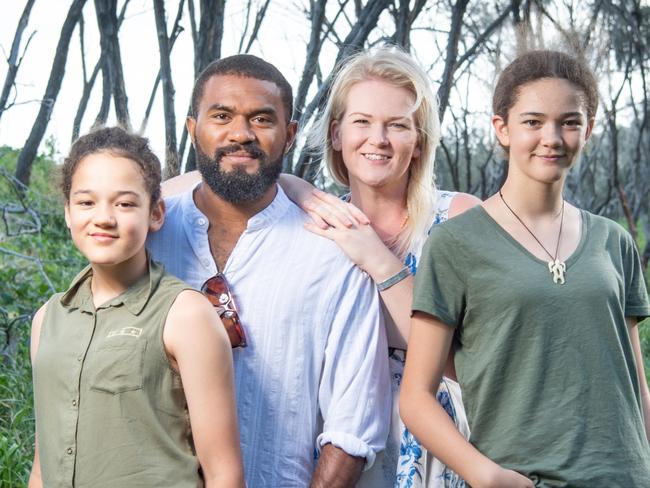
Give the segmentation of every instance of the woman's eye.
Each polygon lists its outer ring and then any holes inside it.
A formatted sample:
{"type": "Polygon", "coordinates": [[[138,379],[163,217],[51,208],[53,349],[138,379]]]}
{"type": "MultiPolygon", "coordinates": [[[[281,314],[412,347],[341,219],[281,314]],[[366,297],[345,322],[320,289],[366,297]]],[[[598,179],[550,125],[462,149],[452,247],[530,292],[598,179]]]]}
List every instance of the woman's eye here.
{"type": "Polygon", "coordinates": [[[393,122],[395,123],[391,123],[390,126],[395,128],[402,129],[408,129],[409,127],[409,126],[403,123],[397,122],[393,122]]]}
{"type": "Polygon", "coordinates": [[[368,120],[366,119],[356,119],[352,122],[355,124],[362,125],[368,124],[368,120]]]}

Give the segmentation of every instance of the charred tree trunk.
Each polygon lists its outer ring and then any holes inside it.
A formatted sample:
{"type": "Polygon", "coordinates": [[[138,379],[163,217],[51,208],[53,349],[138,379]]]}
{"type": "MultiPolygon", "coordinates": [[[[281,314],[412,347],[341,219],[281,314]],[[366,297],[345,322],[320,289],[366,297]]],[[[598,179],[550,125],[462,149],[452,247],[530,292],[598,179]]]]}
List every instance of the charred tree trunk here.
{"type": "Polygon", "coordinates": [[[97,17],[102,55],[102,76],[108,79],[110,86],[110,92],[113,98],[117,120],[119,125],[130,131],[131,126],[128,108],[128,100],[125,87],[119,42],[118,33],[117,6],[117,0],[95,0],[95,6],[97,17]]]}
{"type": "Polygon", "coordinates": [[[164,178],[166,179],[179,174],[179,163],[177,150],[176,133],[176,124],[174,106],[174,96],[175,94],[171,72],[170,57],[170,45],[167,33],[166,17],[164,4],[164,0],[154,0],[154,9],[160,56],[160,74],[163,86],[163,104],[165,121],[166,147],[166,161],[164,174],[164,178]]]}
{"type": "MultiPolygon", "coordinates": [[[[223,34],[223,24],[225,8],[225,0],[201,0],[201,17],[198,30],[195,39],[194,51],[195,55],[195,79],[199,75],[202,70],[211,62],[221,57],[221,46],[223,34]]],[[[193,147],[190,147],[185,170],[190,171],[196,169],[196,159],[193,147]]]]}
{"type": "MultiPolygon", "coordinates": [[[[75,117],[73,122],[72,139],[73,143],[79,137],[80,129],[82,120],[87,108],[88,103],[98,75],[102,65],[101,55],[100,58],[95,65],[90,78],[86,79],[86,74],[84,69],[84,86],[75,117]]],[[[110,102],[110,89],[108,87],[107,96],[103,96],[100,112],[93,126],[103,125],[107,119],[110,102]]],[[[80,19],[80,33],[81,55],[83,60],[85,56],[85,51],[83,33],[83,16],[80,19]]],[[[129,0],[125,0],[118,18],[118,32],[124,19],[126,10],[129,0]]]]}
{"type": "MultiPolygon", "coordinates": [[[[23,33],[27,26],[30,14],[35,0],[28,0],[24,8],[18,23],[7,62],[8,64],[8,69],[3,88],[0,97],[0,118],[8,106],[8,102],[11,91],[15,84],[16,76],[23,58],[22,55],[19,59],[20,49],[20,45],[23,33]]],[[[33,34],[30,35],[23,51],[23,57],[26,52],[33,34]]]]}
{"type": "Polygon", "coordinates": [[[38,114],[27,140],[24,145],[17,162],[16,178],[24,184],[28,186],[31,174],[31,168],[51,116],[52,110],[60,89],[64,75],[70,41],[86,0],[73,0],[62,27],[47,85],[38,114]]]}
{"type": "Polygon", "coordinates": [[[457,0],[452,11],[451,26],[447,43],[444,72],[443,70],[441,85],[438,92],[439,104],[439,117],[442,122],[449,101],[449,97],[453,81],[453,76],[457,66],[458,46],[463,23],[463,19],[469,0],[457,0]]]}

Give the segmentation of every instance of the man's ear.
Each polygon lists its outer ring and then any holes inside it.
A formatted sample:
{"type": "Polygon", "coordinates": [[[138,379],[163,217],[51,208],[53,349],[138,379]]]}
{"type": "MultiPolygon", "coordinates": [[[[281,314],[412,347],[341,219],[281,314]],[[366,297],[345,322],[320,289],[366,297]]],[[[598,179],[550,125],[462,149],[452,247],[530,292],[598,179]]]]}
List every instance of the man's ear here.
{"type": "Polygon", "coordinates": [[[165,212],[165,204],[163,198],[159,198],[157,202],[152,205],[150,216],[149,228],[149,232],[155,232],[159,230],[162,226],[164,222],[165,212]]]}
{"type": "Polygon", "coordinates": [[[284,151],[284,154],[287,154],[290,149],[295,141],[298,125],[297,121],[294,120],[289,122],[287,126],[286,133],[286,139],[284,151]]]}
{"type": "Polygon", "coordinates": [[[193,145],[195,144],[195,137],[196,119],[192,116],[187,116],[186,119],[186,125],[188,132],[189,135],[193,145]]]}
{"type": "Polygon", "coordinates": [[[332,148],[336,151],[342,151],[342,142],[341,137],[340,124],[338,120],[333,120],[330,124],[330,133],[332,148]]]}
{"type": "Polygon", "coordinates": [[[508,128],[507,121],[503,119],[500,115],[494,115],[492,118],[492,124],[497,138],[501,146],[505,148],[509,147],[509,133],[508,128]]]}

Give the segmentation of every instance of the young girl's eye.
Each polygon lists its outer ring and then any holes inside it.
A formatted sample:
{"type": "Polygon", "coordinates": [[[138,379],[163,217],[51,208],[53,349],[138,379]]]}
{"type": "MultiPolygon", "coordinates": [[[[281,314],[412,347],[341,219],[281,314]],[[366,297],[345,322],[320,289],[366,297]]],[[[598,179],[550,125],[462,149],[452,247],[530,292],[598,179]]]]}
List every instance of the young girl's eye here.
{"type": "Polygon", "coordinates": [[[532,127],[536,127],[540,125],[541,122],[539,120],[533,119],[528,119],[523,122],[524,124],[525,125],[532,128],[532,127]]]}
{"type": "Polygon", "coordinates": [[[127,201],[117,202],[117,206],[123,208],[131,208],[136,206],[136,204],[132,202],[127,201]]]}
{"type": "Polygon", "coordinates": [[[579,127],[582,125],[581,120],[577,119],[569,119],[564,121],[564,125],[570,127],[579,127]]]}

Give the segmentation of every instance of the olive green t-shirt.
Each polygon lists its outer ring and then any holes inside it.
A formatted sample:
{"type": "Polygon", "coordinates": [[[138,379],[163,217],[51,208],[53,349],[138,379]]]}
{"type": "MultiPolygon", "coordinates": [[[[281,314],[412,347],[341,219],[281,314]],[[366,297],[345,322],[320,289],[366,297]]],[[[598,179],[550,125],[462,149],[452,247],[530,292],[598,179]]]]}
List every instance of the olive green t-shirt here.
{"type": "Polygon", "coordinates": [[[168,312],[179,292],[190,287],[164,271],[160,265],[150,261],[149,272],[119,296],[98,307],[93,306],[91,287],[92,270],[88,267],[76,278],[66,293],[56,295],[49,301],[42,325],[39,346],[33,367],[36,422],[42,478],[45,487],[132,488],[167,486],[177,488],[193,488],[204,486],[194,449],[187,404],[180,376],[170,367],[163,341],[163,331],[168,312]]]}
{"type": "Polygon", "coordinates": [[[645,434],[638,379],[625,316],[650,316],[650,307],[637,251],[629,234],[613,221],[582,211],[581,242],[566,262],[566,284],[554,284],[546,262],[533,256],[507,233],[479,206],[445,223],[434,227],[423,251],[416,279],[413,310],[424,312],[457,329],[455,363],[472,434],[470,440],[483,454],[500,464],[530,477],[538,487],[650,487],[650,449],[645,434]]]}

